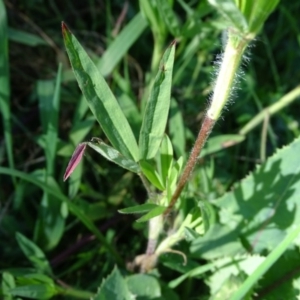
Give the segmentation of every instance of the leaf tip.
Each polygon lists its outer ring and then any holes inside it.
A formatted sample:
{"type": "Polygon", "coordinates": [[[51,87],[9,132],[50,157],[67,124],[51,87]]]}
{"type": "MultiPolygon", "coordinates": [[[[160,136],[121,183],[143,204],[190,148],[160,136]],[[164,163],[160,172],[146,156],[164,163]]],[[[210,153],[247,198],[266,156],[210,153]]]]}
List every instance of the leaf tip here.
{"type": "Polygon", "coordinates": [[[178,45],[177,44],[177,40],[175,39],[170,43],[170,47],[178,45]]]}
{"type": "Polygon", "coordinates": [[[69,162],[64,175],[63,177],[63,181],[66,181],[70,176],[73,172],[81,160],[85,151],[87,144],[88,143],[80,143],[76,148],[72,155],[72,156],[69,162]]]}
{"type": "Polygon", "coordinates": [[[63,21],[61,22],[62,32],[63,36],[66,37],[64,36],[68,33],[70,33],[70,31],[65,22],[63,21]]]}

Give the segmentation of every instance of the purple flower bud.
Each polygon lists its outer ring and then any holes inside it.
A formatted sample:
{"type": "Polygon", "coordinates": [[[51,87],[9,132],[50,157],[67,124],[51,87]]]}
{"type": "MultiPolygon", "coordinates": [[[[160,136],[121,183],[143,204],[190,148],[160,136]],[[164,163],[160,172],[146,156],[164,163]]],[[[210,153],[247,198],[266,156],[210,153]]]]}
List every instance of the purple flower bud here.
{"type": "Polygon", "coordinates": [[[72,173],[77,166],[81,160],[86,148],[87,144],[88,143],[80,143],[76,148],[69,162],[64,175],[63,179],[65,182],[72,173]]]}

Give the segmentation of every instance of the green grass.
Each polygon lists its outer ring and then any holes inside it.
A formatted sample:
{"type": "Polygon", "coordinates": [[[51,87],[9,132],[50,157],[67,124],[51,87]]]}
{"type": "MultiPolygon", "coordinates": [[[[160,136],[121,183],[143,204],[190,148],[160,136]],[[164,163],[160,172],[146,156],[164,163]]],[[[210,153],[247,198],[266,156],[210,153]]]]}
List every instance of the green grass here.
{"type": "MultiPolygon", "coordinates": [[[[118,299],[118,294],[129,300],[134,293],[141,299],[256,299],[255,295],[263,299],[273,299],[280,295],[287,299],[295,299],[300,289],[298,240],[299,222],[298,196],[300,189],[299,166],[299,51],[300,3],[282,0],[244,55],[235,90],[215,126],[181,198],[163,224],[161,214],[167,205],[195,141],[213,89],[218,56],[223,50],[222,32],[228,25],[224,20],[228,6],[221,15],[206,1],[173,1],[145,1],[125,3],[117,0],[104,2],[52,1],[20,1],[16,5],[0,0],[0,110],[2,119],[0,151],[0,242],[1,299],[118,299]],[[61,20],[65,22],[96,67],[85,70],[95,84],[95,94],[100,98],[99,90],[105,90],[104,104],[95,111],[97,122],[79,88],[71,68],[61,32],[61,20]],[[151,135],[164,122],[166,113],[160,118],[160,103],[165,111],[169,108],[168,98],[163,104],[161,85],[166,69],[158,63],[174,38],[177,42],[175,53],[169,115],[166,130],[169,140],[165,137],[161,143],[163,129],[159,129],[158,140],[151,135]],[[64,172],[76,146],[83,142],[89,142],[83,160],[68,180],[63,182],[64,172]],[[152,216],[150,222],[154,239],[158,238],[155,248],[160,255],[157,259],[148,243],[148,222],[136,222],[139,218],[147,220],[152,216]],[[147,135],[139,145],[139,136],[145,110],[148,120],[147,135]],[[112,111],[106,95],[116,100],[112,111]],[[154,106],[146,105],[148,98],[154,106]],[[140,268],[148,273],[140,275],[140,268]]],[[[243,22],[240,15],[234,15],[233,24],[243,22]]],[[[82,51],[80,59],[86,63],[87,58],[82,51]]],[[[244,7],[244,13],[250,17],[249,7],[244,7]]],[[[79,84],[84,89],[87,78],[79,84]]]]}

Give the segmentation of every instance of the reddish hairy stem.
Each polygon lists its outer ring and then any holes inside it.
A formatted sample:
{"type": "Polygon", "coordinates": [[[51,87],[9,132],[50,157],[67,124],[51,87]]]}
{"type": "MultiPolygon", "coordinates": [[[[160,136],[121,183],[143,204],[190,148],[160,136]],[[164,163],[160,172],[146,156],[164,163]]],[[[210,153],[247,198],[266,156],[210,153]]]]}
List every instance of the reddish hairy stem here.
{"type": "Polygon", "coordinates": [[[181,193],[193,170],[197,162],[200,153],[206,141],[206,140],[210,133],[216,121],[210,118],[206,115],[202,123],[201,128],[198,134],[196,141],[189,158],[186,164],[185,168],[174,193],[172,196],[169,206],[168,206],[163,215],[165,216],[168,215],[175,204],[181,193]]]}

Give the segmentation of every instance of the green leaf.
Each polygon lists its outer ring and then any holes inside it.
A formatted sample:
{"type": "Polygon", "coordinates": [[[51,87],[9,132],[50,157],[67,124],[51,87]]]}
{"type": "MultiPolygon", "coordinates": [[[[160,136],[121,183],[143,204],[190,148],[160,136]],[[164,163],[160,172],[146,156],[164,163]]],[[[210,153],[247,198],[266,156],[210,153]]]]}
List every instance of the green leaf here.
{"type": "Polygon", "coordinates": [[[208,230],[213,223],[214,225],[215,219],[215,214],[216,214],[211,204],[207,201],[206,201],[203,200],[198,202],[198,205],[201,211],[201,214],[204,226],[205,232],[208,231],[208,230]]]}
{"type": "Polygon", "coordinates": [[[158,157],[161,177],[165,187],[167,183],[167,182],[173,162],[173,148],[170,140],[167,135],[164,135],[164,137],[162,141],[160,150],[160,154],[158,157]]]}
{"type": "MultiPolygon", "coordinates": [[[[265,258],[261,256],[257,255],[252,255],[246,254],[240,255],[238,254],[233,256],[224,257],[214,260],[215,269],[211,274],[207,282],[210,287],[211,293],[213,297],[219,300],[224,299],[229,299],[233,292],[241,285],[242,281],[240,281],[238,277],[241,276],[244,281],[245,277],[250,274],[263,262],[265,258]]],[[[246,297],[240,299],[251,300],[246,297]]]]}
{"type": "Polygon", "coordinates": [[[272,13],[279,3],[279,0],[260,0],[254,1],[246,0],[242,1],[236,0],[235,1],[246,18],[249,25],[249,31],[252,33],[257,34],[260,30],[264,23],[271,13],[272,13]]]}
{"type": "Polygon", "coordinates": [[[19,245],[21,249],[27,258],[33,265],[36,269],[43,273],[47,274],[52,275],[52,271],[49,263],[45,255],[41,249],[35,244],[23,235],[21,233],[17,232],[16,234],[16,238],[19,245]]]}
{"type": "Polygon", "coordinates": [[[177,184],[178,176],[180,173],[181,169],[183,165],[183,159],[181,156],[173,165],[168,178],[167,185],[167,196],[168,200],[170,200],[176,188],[177,184]]]}
{"type": "Polygon", "coordinates": [[[137,13],[131,20],[122,30],[120,33],[104,53],[101,58],[97,66],[100,72],[104,77],[110,74],[117,64],[136,40],[138,39],[143,32],[148,26],[147,20],[143,17],[141,13],[137,13]]]}
{"type": "Polygon", "coordinates": [[[48,45],[45,40],[41,38],[37,35],[30,33],[29,33],[25,31],[19,30],[12,28],[8,28],[8,36],[9,40],[15,42],[23,44],[29,46],[35,46],[44,45],[48,45]]]}
{"type": "Polygon", "coordinates": [[[197,257],[202,257],[206,259],[215,259],[224,256],[230,256],[234,255],[238,253],[243,253],[246,251],[240,242],[238,232],[238,228],[235,230],[233,230],[224,225],[214,224],[216,225],[211,226],[207,233],[203,236],[195,239],[192,243],[190,249],[191,253],[197,257]]]}
{"type": "Polygon", "coordinates": [[[158,206],[156,207],[148,212],[148,213],[143,216],[136,221],[137,222],[139,223],[148,221],[149,220],[160,215],[165,211],[167,207],[163,206],[158,206]]]}
{"type": "Polygon", "coordinates": [[[139,159],[138,148],[134,135],[127,120],[124,115],[116,99],[99,71],[75,37],[69,30],[63,22],[62,25],[62,30],[65,44],[71,64],[80,88],[88,103],[90,108],[103,130],[113,146],[126,157],[136,161],[139,159]]]}
{"type": "Polygon", "coordinates": [[[125,280],[122,276],[120,272],[117,267],[115,267],[112,273],[105,279],[103,281],[97,293],[93,298],[92,296],[92,300],[132,300],[133,295],[130,293],[127,285],[125,280]]]}
{"type": "Polygon", "coordinates": [[[156,155],[162,140],[166,127],[170,104],[170,100],[172,79],[173,68],[175,52],[175,42],[173,42],[165,52],[162,58],[157,76],[156,76],[145,110],[139,139],[140,159],[151,159],[156,155]]]}
{"type": "Polygon", "coordinates": [[[298,272],[294,272],[295,266],[299,266],[300,254],[297,247],[293,247],[293,249],[287,249],[284,254],[278,259],[264,275],[259,282],[259,288],[256,287],[255,291],[259,296],[261,291],[263,291],[264,287],[269,286],[277,282],[281,284],[276,284],[276,288],[269,290],[269,293],[264,295],[264,300],[269,300],[276,299],[278,295],[285,295],[285,299],[297,299],[297,295],[299,294],[299,286],[296,286],[295,282],[298,280],[299,282],[299,276],[298,272]],[[283,274],[290,274],[289,279],[282,282],[281,281],[283,274]],[[280,270],[280,272],[277,271],[280,270]]]}
{"type": "Polygon", "coordinates": [[[46,183],[36,179],[33,175],[18,171],[14,169],[5,168],[0,166],[0,174],[4,174],[12,176],[18,177],[29,182],[39,187],[50,194],[54,196],[58,199],[64,202],[68,205],[69,210],[94,234],[108,251],[113,255],[115,259],[118,263],[123,263],[120,257],[114,248],[108,243],[106,239],[91,220],[86,215],[77,205],[70,201],[68,197],[67,197],[62,193],[46,183]]]}
{"type": "Polygon", "coordinates": [[[146,203],[144,204],[143,204],[126,208],[118,210],[119,213],[126,214],[132,214],[148,212],[158,206],[157,205],[153,203],[146,203]]]}
{"type": "Polygon", "coordinates": [[[176,287],[186,279],[189,278],[197,277],[210,271],[214,269],[215,265],[212,263],[208,264],[206,264],[202,266],[199,266],[188,271],[184,272],[184,274],[177,278],[169,282],[168,286],[172,288],[174,288],[176,287]]]}
{"type": "Polygon", "coordinates": [[[139,173],[140,172],[140,168],[138,164],[134,161],[131,159],[125,157],[118,151],[112,147],[106,144],[102,141],[99,139],[97,139],[93,138],[92,141],[87,143],[87,145],[99,153],[108,160],[113,162],[122,167],[130,171],[135,173],[139,173]],[[96,141],[95,143],[94,140],[96,141]]]}
{"type": "Polygon", "coordinates": [[[143,274],[137,274],[127,277],[126,280],[127,284],[130,291],[136,298],[134,299],[139,300],[144,300],[157,299],[157,298],[162,296],[160,286],[158,280],[154,277],[149,275],[143,274]]]}
{"type": "Polygon", "coordinates": [[[5,144],[6,149],[10,168],[14,168],[13,147],[11,128],[11,119],[10,100],[9,67],[8,45],[7,30],[7,18],[5,6],[3,0],[0,0],[0,50],[1,48],[0,57],[0,93],[0,113],[1,111],[4,132],[5,144]]]}
{"type": "Polygon", "coordinates": [[[60,63],[57,74],[56,80],[42,80],[38,81],[37,86],[37,93],[39,101],[40,118],[42,123],[43,131],[46,136],[46,141],[44,149],[45,150],[47,167],[47,174],[52,175],[54,171],[55,162],[56,150],[58,135],[58,119],[60,99],[60,92],[61,76],[62,66],[60,63]]]}
{"type": "Polygon", "coordinates": [[[245,137],[245,136],[240,135],[236,134],[228,134],[226,135],[221,135],[209,138],[205,146],[201,152],[200,157],[203,157],[222,150],[229,147],[233,146],[244,141],[245,137]]]}
{"type": "Polygon", "coordinates": [[[299,235],[300,231],[300,225],[299,225],[291,231],[280,244],[277,245],[273,250],[266,258],[257,268],[255,271],[252,271],[251,275],[246,279],[238,290],[229,300],[238,300],[243,298],[247,293],[258,281],[267,271],[280,257],[290,246],[293,242],[299,235]]]}
{"type": "Polygon", "coordinates": [[[54,285],[36,284],[31,284],[33,285],[18,286],[14,288],[10,289],[10,293],[15,296],[26,297],[26,298],[35,299],[49,299],[56,295],[57,293],[56,289],[54,285]]]}
{"type": "Polygon", "coordinates": [[[294,141],[294,142],[280,150],[259,167],[245,179],[235,186],[234,190],[215,200],[214,204],[220,208],[219,214],[220,222],[233,230],[240,228],[239,235],[245,239],[252,248],[251,251],[256,252],[260,252],[265,249],[272,250],[282,241],[289,230],[296,224],[300,223],[300,212],[297,208],[299,203],[300,185],[300,166],[297,153],[300,153],[300,137],[294,141]]]}
{"type": "Polygon", "coordinates": [[[13,298],[9,291],[16,286],[14,277],[13,277],[11,273],[7,272],[3,272],[2,275],[1,291],[0,292],[4,297],[4,300],[13,300],[13,298]]]}
{"type": "Polygon", "coordinates": [[[173,146],[177,156],[181,156],[186,155],[185,148],[186,141],[185,136],[185,130],[182,113],[179,108],[177,102],[174,98],[172,98],[171,103],[170,109],[169,124],[169,134],[172,141],[173,146]]]}
{"type": "Polygon", "coordinates": [[[239,9],[234,0],[209,0],[209,3],[217,9],[224,18],[228,21],[230,26],[232,26],[236,29],[243,33],[248,33],[249,31],[249,27],[245,17],[239,9]]]}
{"type": "Polygon", "coordinates": [[[178,19],[171,6],[170,1],[161,0],[157,0],[158,10],[161,16],[161,18],[165,23],[169,31],[173,36],[178,37],[180,36],[181,28],[181,26],[178,19]]]}
{"type": "Polygon", "coordinates": [[[191,242],[202,235],[195,231],[195,230],[188,227],[185,227],[184,230],[184,236],[186,241],[191,242]]]}
{"type": "MultiPolygon", "coordinates": [[[[39,101],[40,117],[45,137],[44,149],[46,158],[46,172],[43,179],[53,186],[54,189],[59,189],[59,186],[54,183],[51,177],[55,171],[55,162],[58,137],[58,120],[60,97],[60,88],[62,67],[60,63],[57,74],[56,80],[39,80],[37,86],[37,93],[39,101]]],[[[44,193],[39,210],[39,216],[37,220],[34,240],[43,245],[44,249],[50,250],[58,243],[63,234],[65,226],[65,217],[61,213],[65,204],[54,197],[44,193]]]]}
{"type": "Polygon", "coordinates": [[[150,163],[146,161],[141,161],[139,162],[142,172],[153,185],[160,190],[163,191],[164,189],[165,188],[161,178],[157,171],[156,171],[154,166],[150,163]]]}

